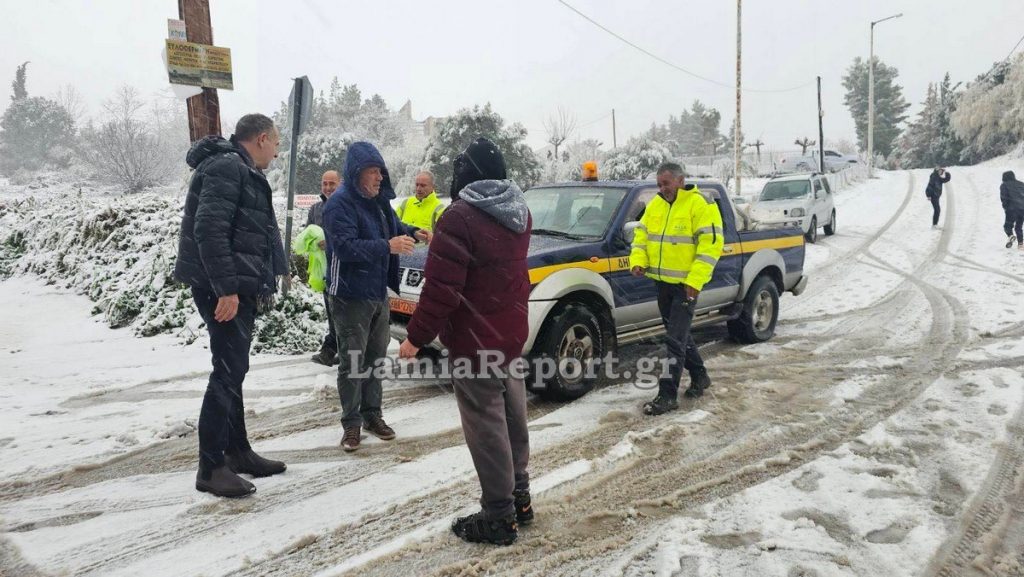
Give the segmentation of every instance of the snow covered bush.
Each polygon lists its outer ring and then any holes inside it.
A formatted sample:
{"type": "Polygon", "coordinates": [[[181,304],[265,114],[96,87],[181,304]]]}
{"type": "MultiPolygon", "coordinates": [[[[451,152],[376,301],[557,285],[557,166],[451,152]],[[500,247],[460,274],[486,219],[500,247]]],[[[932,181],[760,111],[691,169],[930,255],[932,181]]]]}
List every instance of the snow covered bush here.
{"type": "Polygon", "coordinates": [[[952,116],[952,123],[958,137],[966,144],[961,157],[964,162],[974,163],[1007,153],[1016,145],[1024,140],[1024,54],[1017,56],[1013,61],[999,62],[987,73],[968,86],[959,99],[956,111],[952,116]]]}
{"type": "Polygon", "coordinates": [[[80,156],[103,181],[119,185],[125,192],[136,193],[150,187],[169,183],[176,174],[185,169],[181,151],[187,147],[187,134],[180,129],[174,130],[176,123],[168,117],[168,110],[157,108],[147,115],[143,110],[148,106],[135,89],[125,86],[120,89],[115,96],[104,104],[102,120],[98,126],[91,123],[82,129],[79,150],[80,156]]]}
{"type": "MultiPolygon", "coordinates": [[[[24,193],[19,201],[0,200],[0,278],[19,273],[34,273],[52,284],[80,292],[95,302],[93,312],[113,328],[127,327],[141,337],[171,332],[189,343],[202,336],[202,322],[191,299],[190,289],[173,279],[183,199],[179,191],[164,188],[112,199],[91,189],[81,192],[62,190],[66,194],[35,197],[24,193]]],[[[294,280],[288,299],[278,298],[274,310],[257,318],[253,348],[254,352],[297,353],[318,348],[326,320],[321,296],[294,280]]],[[[284,213],[283,206],[276,209],[279,215],[284,213]]]]}
{"type": "Polygon", "coordinates": [[[624,146],[613,150],[605,161],[602,179],[619,180],[646,179],[663,163],[671,160],[671,154],[667,147],[652,140],[648,137],[633,137],[624,146]]]}

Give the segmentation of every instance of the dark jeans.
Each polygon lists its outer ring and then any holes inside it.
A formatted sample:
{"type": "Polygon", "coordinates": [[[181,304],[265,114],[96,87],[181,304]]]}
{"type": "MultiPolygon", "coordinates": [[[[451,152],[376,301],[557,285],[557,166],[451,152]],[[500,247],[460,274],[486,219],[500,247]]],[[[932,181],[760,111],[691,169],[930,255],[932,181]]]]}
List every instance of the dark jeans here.
{"type": "Polygon", "coordinates": [[[1008,238],[1012,233],[1016,233],[1016,239],[1018,244],[1024,244],[1024,236],[1022,236],[1022,227],[1024,227],[1024,211],[1006,211],[1004,226],[1004,231],[1008,238]]]}
{"type": "Polygon", "coordinates": [[[250,449],[245,424],[242,385],[249,367],[249,355],[256,310],[256,300],[253,296],[239,295],[238,313],[233,320],[226,322],[216,322],[214,315],[218,300],[215,293],[196,287],[192,287],[192,294],[198,310],[205,322],[209,333],[213,368],[204,397],[198,424],[200,455],[200,469],[209,470],[224,465],[224,451],[238,452],[250,449]]]}
{"type": "Polygon", "coordinates": [[[343,427],[360,426],[370,414],[380,415],[383,395],[381,382],[373,368],[377,362],[387,357],[387,348],[390,341],[390,310],[387,301],[348,300],[335,296],[331,296],[331,311],[337,336],[337,347],[339,358],[337,384],[342,410],[341,422],[343,427]]]}
{"type": "Polygon", "coordinates": [[[658,292],[658,305],[666,331],[668,359],[670,364],[668,377],[663,376],[659,383],[659,395],[676,398],[683,368],[690,372],[704,370],[704,365],[690,331],[696,304],[686,296],[684,285],[656,281],[658,292]]]}
{"type": "Polygon", "coordinates": [[[529,440],[525,384],[523,380],[511,378],[452,378],[464,435],[482,488],[481,506],[490,518],[500,518],[515,514],[513,490],[529,490],[528,462],[529,458],[529,440]]]}
{"type": "Polygon", "coordinates": [[[939,221],[941,210],[940,211],[939,197],[933,196],[928,198],[933,206],[933,226],[937,225],[939,221]]]}
{"type": "Polygon", "coordinates": [[[321,349],[331,352],[336,353],[337,349],[337,337],[334,325],[333,315],[331,313],[331,296],[325,289],[324,296],[325,311],[327,316],[328,332],[324,337],[321,349]]]}

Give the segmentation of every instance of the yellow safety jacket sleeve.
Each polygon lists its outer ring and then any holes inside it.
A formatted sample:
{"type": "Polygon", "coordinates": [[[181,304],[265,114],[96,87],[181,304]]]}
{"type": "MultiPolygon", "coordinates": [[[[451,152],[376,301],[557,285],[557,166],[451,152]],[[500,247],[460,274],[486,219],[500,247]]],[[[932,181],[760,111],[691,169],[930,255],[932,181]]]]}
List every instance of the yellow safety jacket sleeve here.
{"type": "Polygon", "coordinates": [[[683,283],[699,291],[705,284],[711,280],[714,268],[720,258],[724,244],[724,234],[721,214],[717,203],[713,200],[702,202],[694,202],[691,206],[693,207],[692,216],[694,227],[694,240],[696,244],[695,258],[683,283]]]}
{"type": "Polygon", "coordinates": [[[648,229],[645,221],[648,214],[645,213],[641,220],[639,225],[634,229],[634,233],[629,260],[629,265],[631,269],[638,266],[646,268],[649,266],[649,262],[647,250],[648,236],[648,229]]]}

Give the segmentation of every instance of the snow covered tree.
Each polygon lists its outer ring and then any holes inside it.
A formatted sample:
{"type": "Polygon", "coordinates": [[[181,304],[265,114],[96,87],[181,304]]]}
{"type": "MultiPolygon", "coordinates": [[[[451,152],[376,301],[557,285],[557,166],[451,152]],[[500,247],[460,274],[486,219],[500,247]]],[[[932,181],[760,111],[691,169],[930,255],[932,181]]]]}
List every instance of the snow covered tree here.
{"type": "Polygon", "coordinates": [[[603,143],[595,139],[587,139],[567,145],[562,153],[563,157],[559,162],[549,161],[545,163],[542,179],[545,182],[556,182],[570,180],[579,180],[582,176],[582,164],[587,161],[594,161],[598,163],[599,173],[603,177],[602,171],[605,152],[601,150],[603,143]]]}
{"type": "Polygon", "coordinates": [[[956,107],[955,93],[951,85],[950,77],[947,73],[942,82],[937,84],[929,84],[925,100],[916,120],[912,122],[898,140],[891,164],[903,168],[922,168],[957,163],[963,145],[953,131],[950,118],[956,107]]]}
{"type": "Polygon", "coordinates": [[[168,135],[172,133],[162,127],[163,115],[158,107],[148,114],[145,111],[147,104],[133,87],[125,86],[103,104],[103,121],[97,126],[90,124],[83,129],[79,152],[83,159],[103,179],[119,185],[128,193],[136,193],[153,186],[165,183],[180,169],[181,159],[180,153],[186,142],[168,142],[168,135]]]}
{"type": "MultiPolygon", "coordinates": [[[[875,57],[874,76],[875,86],[874,153],[887,156],[893,151],[896,139],[901,132],[900,124],[906,120],[906,112],[909,107],[902,95],[902,87],[896,83],[898,72],[896,68],[885,64],[875,57]]],[[[857,137],[862,151],[867,149],[869,78],[868,62],[858,57],[854,61],[843,78],[843,85],[846,90],[844,101],[855,122],[857,137]]]]}
{"type": "Polygon", "coordinates": [[[622,147],[613,150],[605,161],[602,178],[612,180],[628,180],[648,178],[661,164],[672,159],[672,154],[666,146],[654,141],[647,136],[632,138],[622,147]]]}
{"type": "Polygon", "coordinates": [[[26,70],[28,62],[27,61],[17,67],[15,79],[12,83],[12,92],[11,101],[17,101],[22,100],[28,97],[26,82],[26,70]]]}
{"type": "Polygon", "coordinates": [[[517,122],[507,126],[501,116],[494,112],[489,103],[482,108],[478,105],[460,110],[454,115],[441,120],[425,151],[422,165],[427,166],[435,176],[438,190],[443,193],[450,187],[453,171],[452,164],[456,156],[478,137],[483,136],[493,141],[501,151],[504,157],[509,176],[524,190],[539,181],[541,174],[541,166],[533,152],[525,141],[527,130],[517,122]]]}
{"type": "Polygon", "coordinates": [[[66,167],[70,160],[70,146],[75,130],[75,122],[58,103],[42,97],[25,97],[12,101],[0,119],[0,169],[8,175],[19,169],[37,170],[46,166],[66,167]]]}
{"type": "Polygon", "coordinates": [[[955,135],[965,143],[961,155],[961,161],[973,163],[1006,153],[1015,145],[1024,140],[1024,54],[1017,56],[1014,60],[997,63],[989,72],[981,76],[968,86],[958,100],[956,109],[951,116],[955,135]]]}

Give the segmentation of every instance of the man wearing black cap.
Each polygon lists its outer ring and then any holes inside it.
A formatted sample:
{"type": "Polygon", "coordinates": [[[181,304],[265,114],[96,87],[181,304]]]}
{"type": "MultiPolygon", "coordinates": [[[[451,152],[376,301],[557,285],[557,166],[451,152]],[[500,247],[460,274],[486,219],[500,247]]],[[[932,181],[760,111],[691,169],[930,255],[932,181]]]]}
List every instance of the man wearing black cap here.
{"type": "Polygon", "coordinates": [[[399,354],[403,358],[414,358],[419,349],[439,335],[453,362],[468,360],[473,366],[474,378],[452,378],[463,429],[482,487],[481,512],[455,520],[451,530],[465,541],[509,545],[518,538],[518,525],[533,522],[527,467],[529,458],[525,382],[509,375],[508,364],[521,356],[528,332],[528,300],[530,285],[526,260],[532,223],[522,190],[507,177],[503,155],[491,141],[480,137],[455,159],[451,195],[453,202],[437,222],[425,269],[426,280],[399,354]],[[497,364],[485,362],[485,354],[497,364]]]}

